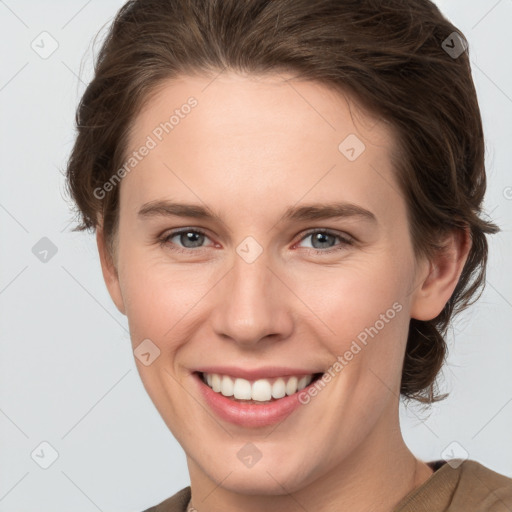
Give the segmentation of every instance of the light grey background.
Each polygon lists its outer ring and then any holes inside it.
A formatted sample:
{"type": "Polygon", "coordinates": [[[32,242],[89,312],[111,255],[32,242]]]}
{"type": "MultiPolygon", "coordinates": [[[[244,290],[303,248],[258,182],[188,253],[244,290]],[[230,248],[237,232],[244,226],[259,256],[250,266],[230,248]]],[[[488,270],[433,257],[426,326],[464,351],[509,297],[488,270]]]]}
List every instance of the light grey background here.
{"type": "MultiPolygon", "coordinates": [[[[142,387],[130,348],[126,318],[116,311],[103,283],[93,234],[70,233],[71,214],[65,201],[62,171],[73,142],[74,110],[92,74],[92,40],[100,28],[107,25],[123,2],[119,0],[61,1],[10,1],[0,3],[2,63],[0,67],[1,151],[0,217],[2,240],[0,247],[0,512],[50,512],[139,511],[171,495],[189,483],[184,454],[167,429],[142,387]],[[57,247],[57,253],[42,263],[31,250],[45,236],[57,247]],[[30,47],[39,43],[39,52],[51,49],[52,40],[42,32],[47,31],[59,46],[46,60],[30,47]],[[48,442],[59,456],[47,470],[39,465],[51,462],[52,449],[41,442],[48,442]]],[[[401,409],[404,437],[415,454],[424,460],[466,455],[512,478],[512,342],[510,332],[512,325],[512,238],[510,229],[512,218],[512,77],[510,51],[512,47],[512,0],[438,0],[439,7],[469,39],[471,59],[487,135],[488,192],[485,209],[504,231],[491,239],[487,287],[480,301],[456,323],[451,333],[449,363],[440,382],[442,391],[451,391],[450,397],[426,412],[417,407],[401,409]]]]}

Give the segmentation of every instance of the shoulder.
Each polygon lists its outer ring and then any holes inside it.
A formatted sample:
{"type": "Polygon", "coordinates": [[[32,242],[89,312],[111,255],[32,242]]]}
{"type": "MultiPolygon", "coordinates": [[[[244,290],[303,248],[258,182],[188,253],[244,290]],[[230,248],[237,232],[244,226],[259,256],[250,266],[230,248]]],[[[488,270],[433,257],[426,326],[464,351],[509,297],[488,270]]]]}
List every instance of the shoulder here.
{"type": "Polygon", "coordinates": [[[447,461],[443,460],[432,461],[427,464],[435,471],[422,485],[404,497],[395,508],[395,512],[512,512],[512,478],[500,474],[473,460],[452,459],[447,461]]]}
{"type": "Polygon", "coordinates": [[[509,512],[512,508],[512,479],[504,475],[494,471],[474,460],[467,460],[461,464],[459,481],[453,499],[453,505],[461,508],[461,510],[473,510],[476,512],[509,512]]]}
{"type": "Polygon", "coordinates": [[[169,498],[158,504],[142,512],[186,512],[186,509],[191,496],[191,490],[190,486],[182,489],[175,494],[169,498]]]}

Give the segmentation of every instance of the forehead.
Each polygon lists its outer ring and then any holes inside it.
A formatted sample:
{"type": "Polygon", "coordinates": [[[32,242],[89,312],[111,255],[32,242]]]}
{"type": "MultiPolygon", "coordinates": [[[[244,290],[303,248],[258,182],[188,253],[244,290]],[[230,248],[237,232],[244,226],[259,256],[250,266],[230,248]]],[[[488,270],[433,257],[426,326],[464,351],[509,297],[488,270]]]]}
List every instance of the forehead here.
{"type": "Polygon", "coordinates": [[[382,120],[364,110],[349,96],[317,82],[292,80],[286,75],[243,76],[232,73],[225,73],[218,76],[184,76],[162,84],[149,100],[134,121],[129,142],[130,151],[136,151],[144,146],[151,147],[126,176],[122,184],[122,197],[134,206],[174,193],[184,199],[217,203],[228,195],[246,196],[239,203],[254,212],[259,205],[270,202],[274,205],[295,203],[304,196],[316,202],[328,194],[341,201],[350,190],[350,200],[360,201],[379,209],[379,200],[384,203],[397,194],[390,157],[394,142],[390,127],[382,120]]]}
{"type": "Polygon", "coordinates": [[[188,117],[187,125],[194,124],[196,139],[205,135],[212,139],[220,137],[225,133],[242,138],[247,135],[247,130],[259,136],[274,134],[276,130],[287,128],[280,141],[287,135],[290,140],[315,139],[315,134],[323,138],[330,134],[325,143],[335,142],[349,129],[365,138],[371,137],[378,144],[388,144],[392,142],[390,127],[379,117],[366,110],[345,91],[337,90],[319,82],[294,80],[290,75],[281,74],[259,75],[242,75],[231,72],[215,76],[182,76],[161,83],[151,94],[133,123],[130,140],[134,144],[166,122],[172,125],[163,135],[182,133],[184,139],[189,131],[182,121],[188,117]],[[186,106],[193,101],[197,105],[192,108],[186,106]],[[244,132],[235,132],[238,127],[244,127],[244,132]]]}

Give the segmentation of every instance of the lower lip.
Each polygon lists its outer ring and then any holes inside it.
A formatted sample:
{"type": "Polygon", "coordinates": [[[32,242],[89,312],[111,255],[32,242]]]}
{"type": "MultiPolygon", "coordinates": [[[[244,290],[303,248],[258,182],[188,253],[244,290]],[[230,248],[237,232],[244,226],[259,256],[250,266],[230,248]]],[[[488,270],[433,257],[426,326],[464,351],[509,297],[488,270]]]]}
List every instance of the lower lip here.
{"type": "Polygon", "coordinates": [[[294,411],[302,405],[298,398],[298,394],[305,391],[317,381],[314,381],[308,386],[302,390],[291,395],[265,404],[252,404],[245,402],[238,402],[230,399],[219,393],[215,392],[207,385],[203,381],[201,377],[197,372],[192,375],[198,381],[200,390],[207,404],[219,418],[242,427],[263,427],[273,425],[282,421],[286,418],[294,411]]]}

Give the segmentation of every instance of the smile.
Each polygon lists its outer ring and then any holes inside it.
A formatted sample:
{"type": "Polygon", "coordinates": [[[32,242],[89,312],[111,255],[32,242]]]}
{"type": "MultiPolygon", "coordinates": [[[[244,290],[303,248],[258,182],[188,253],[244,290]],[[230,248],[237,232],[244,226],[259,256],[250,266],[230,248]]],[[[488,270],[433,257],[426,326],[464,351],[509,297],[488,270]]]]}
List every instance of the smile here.
{"type": "Polygon", "coordinates": [[[204,383],[208,385],[214,392],[219,393],[226,397],[231,397],[235,400],[260,402],[264,403],[283,398],[283,397],[292,395],[308,386],[314,380],[322,374],[316,374],[280,377],[269,379],[259,379],[254,381],[215,373],[202,373],[201,377],[204,383]]]}
{"type": "Polygon", "coordinates": [[[264,372],[265,376],[260,371],[254,372],[240,370],[231,372],[220,369],[216,370],[204,371],[194,371],[192,375],[206,406],[219,418],[234,425],[244,428],[259,428],[277,424],[283,421],[295,411],[305,408],[299,399],[300,394],[308,391],[323,374],[319,373],[303,374],[285,371],[279,376],[278,370],[264,372]],[[236,376],[229,373],[239,373],[236,376]]]}

